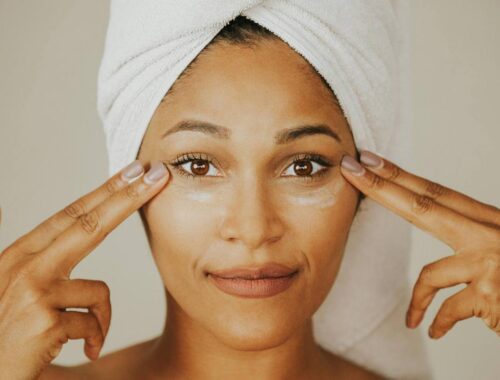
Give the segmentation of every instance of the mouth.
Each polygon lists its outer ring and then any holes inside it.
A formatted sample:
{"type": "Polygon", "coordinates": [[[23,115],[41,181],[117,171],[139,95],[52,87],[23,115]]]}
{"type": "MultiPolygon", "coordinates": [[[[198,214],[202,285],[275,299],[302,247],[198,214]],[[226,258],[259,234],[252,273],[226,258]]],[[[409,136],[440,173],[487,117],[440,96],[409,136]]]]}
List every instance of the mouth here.
{"type": "Polygon", "coordinates": [[[230,268],[219,270],[213,270],[205,272],[206,275],[209,274],[223,278],[230,279],[238,278],[243,279],[252,279],[271,278],[286,277],[298,271],[298,268],[294,268],[275,262],[269,262],[265,264],[257,266],[243,266],[230,268]]]}
{"type": "Polygon", "coordinates": [[[246,298],[261,298],[274,296],[288,289],[295,281],[298,276],[299,271],[297,270],[287,275],[275,276],[255,276],[251,279],[247,273],[246,278],[234,276],[236,277],[227,278],[216,275],[212,273],[208,273],[208,276],[218,289],[230,295],[246,298]]]}

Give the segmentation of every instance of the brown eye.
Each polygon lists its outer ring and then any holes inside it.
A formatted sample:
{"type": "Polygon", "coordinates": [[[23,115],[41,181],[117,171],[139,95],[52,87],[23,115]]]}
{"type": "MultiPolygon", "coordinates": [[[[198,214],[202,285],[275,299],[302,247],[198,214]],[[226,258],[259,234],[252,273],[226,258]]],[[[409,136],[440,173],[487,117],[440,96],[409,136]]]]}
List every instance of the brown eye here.
{"type": "Polygon", "coordinates": [[[318,178],[328,173],[329,169],[334,165],[320,156],[312,155],[305,155],[307,156],[296,157],[292,163],[288,166],[284,173],[286,177],[295,177],[299,179],[305,179],[318,178]]]}
{"type": "Polygon", "coordinates": [[[191,170],[193,174],[202,176],[208,173],[209,168],[209,164],[207,161],[201,160],[196,160],[191,162],[191,170]]]}
{"type": "Polygon", "coordinates": [[[295,172],[299,175],[304,175],[306,176],[311,174],[312,170],[312,165],[310,161],[304,161],[296,161],[293,168],[295,172]]]}
{"type": "Polygon", "coordinates": [[[198,178],[217,177],[217,170],[212,162],[205,159],[194,158],[181,161],[177,163],[170,164],[182,175],[198,178]]]}

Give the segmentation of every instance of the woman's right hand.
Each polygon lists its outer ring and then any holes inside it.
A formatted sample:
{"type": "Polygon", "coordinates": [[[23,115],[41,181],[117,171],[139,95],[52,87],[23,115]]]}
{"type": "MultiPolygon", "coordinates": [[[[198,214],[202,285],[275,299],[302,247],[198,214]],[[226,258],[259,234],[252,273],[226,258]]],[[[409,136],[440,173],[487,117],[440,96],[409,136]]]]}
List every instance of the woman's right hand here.
{"type": "Polygon", "coordinates": [[[90,360],[96,360],[110,326],[111,310],[108,285],[102,281],[69,278],[71,271],[82,260],[116,227],[163,188],[169,177],[169,172],[160,161],[152,165],[147,174],[136,180],[145,170],[138,160],[110,178],[102,185],[53,215],[3,250],[0,257],[0,379],[17,380],[36,379],[50,362],[55,359],[68,339],[85,339],[84,352],[90,360]],[[88,308],[89,312],[68,311],[64,308],[88,308]],[[146,181],[155,177],[150,174],[156,174],[157,181],[146,181]],[[122,176],[128,170],[130,177],[122,176]]]}

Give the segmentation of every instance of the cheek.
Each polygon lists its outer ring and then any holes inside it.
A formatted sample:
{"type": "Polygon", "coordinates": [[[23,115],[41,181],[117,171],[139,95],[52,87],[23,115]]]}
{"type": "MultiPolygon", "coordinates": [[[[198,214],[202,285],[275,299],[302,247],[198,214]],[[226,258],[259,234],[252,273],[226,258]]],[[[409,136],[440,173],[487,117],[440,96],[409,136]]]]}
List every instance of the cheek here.
{"type": "Polygon", "coordinates": [[[213,237],[210,230],[207,226],[213,226],[213,208],[207,207],[211,202],[215,192],[203,190],[198,191],[172,183],[160,193],[145,207],[144,212],[151,232],[150,241],[153,256],[163,281],[167,288],[184,294],[188,298],[197,293],[193,288],[195,284],[199,283],[199,278],[193,277],[200,273],[196,267],[199,261],[203,259],[213,237]]]}
{"type": "Polygon", "coordinates": [[[290,204],[290,206],[298,206],[296,207],[307,206],[318,210],[331,209],[339,203],[339,199],[345,192],[346,182],[343,180],[336,180],[322,187],[305,191],[303,190],[289,191],[283,195],[283,200],[290,204]]]}
{"type": "Polygon", "coordinates": [[[349,232],[355,213],[358,191],[343,178],[339,178],[324,186],[313,190],[284,194],[281,201],[283,205],[282,209],[286,211],[286,218],[289,224],[290,236],[294,237],[294,243],[302,252],[309,265],[309,285],[310,297],[320,304],[331,287],[339,270],[349,232]]]}
{"type": "Polygon", "coordinates": [[[277,197],[275,202],[279,202],[283,217],[287,220],[288,227],[292,229],[291,234],[301,240],[296,243],[304,244],[309,248],[308,252],[319,254],[326,251],[336,251],[344,245],[354,216],[358,193],[344,178],[338,178],[323,186],[313,189],[295,189],[284,191],[277,197]]]}

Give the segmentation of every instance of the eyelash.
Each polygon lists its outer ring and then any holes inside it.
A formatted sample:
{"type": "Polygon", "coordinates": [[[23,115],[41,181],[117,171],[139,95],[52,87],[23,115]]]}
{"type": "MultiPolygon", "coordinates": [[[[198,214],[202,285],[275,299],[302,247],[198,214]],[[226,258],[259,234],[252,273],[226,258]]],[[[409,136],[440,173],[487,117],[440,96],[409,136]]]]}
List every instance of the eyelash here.
{"type": "MultiPolygon", "coordinates": [[[[322,156],[315,153],[305,153],[301,154],[293,155],[291,164],[287,166],[287,170],[291,166],[299,162],[312,161],[324,167],[314,174],[287,176],[284,177],[295,177],[301,180],[311,181],[319,179],[328,173],[329,169],[335,165],[322,156]]],[[[188,172],[180,166],[193,161],[200,161],[209,163],[211,165],[215,163],[218,166],[220,166],[217,161],[204,156],[200,153],[187,153],[185,154],[179,155],[169,164],[181,175],[193,179],[201,179],[213,177],[218,177],[216,176],[196,175],[188,172]]]]}

